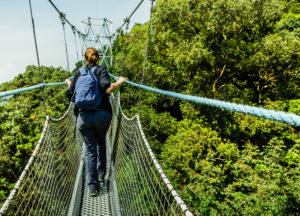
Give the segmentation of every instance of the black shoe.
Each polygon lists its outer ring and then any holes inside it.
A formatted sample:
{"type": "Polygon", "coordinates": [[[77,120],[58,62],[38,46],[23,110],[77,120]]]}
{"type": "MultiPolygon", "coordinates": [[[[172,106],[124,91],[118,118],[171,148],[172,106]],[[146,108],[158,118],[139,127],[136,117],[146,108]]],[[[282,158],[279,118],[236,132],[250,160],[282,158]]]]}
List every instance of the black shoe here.
{"type": "Polygon", "coordinates": [[[98,190],[94,190],[96,191],[90,191],[90,196],[93,197],[97,197],[98,195],[98,190]]]}

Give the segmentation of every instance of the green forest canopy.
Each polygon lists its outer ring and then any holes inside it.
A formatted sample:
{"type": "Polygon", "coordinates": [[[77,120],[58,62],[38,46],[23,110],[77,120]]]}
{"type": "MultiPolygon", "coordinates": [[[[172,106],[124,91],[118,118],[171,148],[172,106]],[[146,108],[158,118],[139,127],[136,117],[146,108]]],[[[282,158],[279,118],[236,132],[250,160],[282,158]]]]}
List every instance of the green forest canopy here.
{"type": "MultiPolygon", "coordinates": [[[[156,5],[153,16],[148,60],[144,84],[166,90],[240,103],[300,114],[300,93],[299,89],[300,73],[300,6],[297,1],[261,0],[159,0],[156,5]]],[[[165,171],[173,184],[195,215],[294,215],[300,212],[300,179],[299,175],[300,149],[300,141],[299,128],[294,128],[284,124],[187,102],[143,91],[142,98],[142,108],[140,113],[146,134],[153,149],[163,165],[165,171]]],[[[129,77],[131,81],[140,82],[146,37],[147,24],[137,24],[129,34],[120,36],[114,43],[114,73],[129,77]]],[[[136,109],[138,90],[126,85],[122,91],[122,103],[128,114],[136,114],[136,109]]]]}
{"type": "MultiPolygon", "coordinates": [[[[0,120],[1,118],[0,130],[0,204],[4,202],[19,177],[35,147],[40,136],[43,126],[45,120],[45,116],[42,95],[42,89],[38,89],[15,96],[6,103],[0,107],[0,120]]],[[[47,111],[49,115],[55,118],[59,117],[68,108],[68,101],[65,96],[65,86],[61,87],[45,87],[45,93],[47,104],[47,111]]],[[[35,85],[40,83],[39,71],[36,66],[28,66],[25,73],[17,75],[11,82],[3,83],[0,87],[0,91],[6,91],[29,86],[35,85]]],[[[47,67],[42,67],[42,74],[46,83],[62,81],[71,74],[59,68],[47,67]]]]}
{"type": "MultiPolygon", "coordinates": [[[[150,47],[144,84],[167,90],[258,106],[300,114],[299,84],[300,78],[300,6],[297,1],[261,0],[161,0],[156,3],[151,30],[150,47]]],[[[195,215],[294,215],[300,212],[300,164],[300,141],[299,128],[294,128],[288,125],[259,118],[195,104],[143,91],[140,114],[146,135],[151,145],[171,182],[195,215]]],[[[40,134],[44,117],[40,89],[15,97],[0,108],[1,123],[0,128],[0,203],[4,201],[19,176],[29,157],[40,134]]],[[[112,73],[123,75],[136,82],[140,82],[146,40],[147,24],[137,24],[128,35],[122,34],[115,40],[113,50],[115,58],[112,73]]],[[[65,111],[68,103],[64,95],[65,87],[46,88],[49,113],[53,116],[58,116],[65,111]]],[[[12,81],[0,86],[1,91],[19,88],[39,83],[37,67],[29,66],[24,74],[20,74],[12,81]]],[[[122,107],[128,115],[136,114],[139,90],[127,85],[121,89],[122,107]]],[[[46,82],[57,82],[63,80],[70,75],[61,69],[43,67],[43,76],[46,82]]]]}

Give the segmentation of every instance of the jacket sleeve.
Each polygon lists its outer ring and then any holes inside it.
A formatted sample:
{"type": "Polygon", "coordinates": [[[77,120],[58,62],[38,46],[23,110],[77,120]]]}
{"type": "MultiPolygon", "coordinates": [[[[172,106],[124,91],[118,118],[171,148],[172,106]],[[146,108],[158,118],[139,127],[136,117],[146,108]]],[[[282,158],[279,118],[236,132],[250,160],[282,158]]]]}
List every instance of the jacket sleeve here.
{"type": "Polygon", "coordinates": [[[110,79],[107,71],[106,67],[101,67],[101,69],[98,75],[98,78],[100,86],[101,91],[106,92],[106,91],[111,85],[110,79]]]}
{"type": "Polygon", "coordinates": [[[71,83],[70,88],[66,90],[66,96],[69,98],[70,102],[75,91],[75,85],[78,78],[80,74],[79,70],[76,70],[74,74],[74,76],[71,83]]]}

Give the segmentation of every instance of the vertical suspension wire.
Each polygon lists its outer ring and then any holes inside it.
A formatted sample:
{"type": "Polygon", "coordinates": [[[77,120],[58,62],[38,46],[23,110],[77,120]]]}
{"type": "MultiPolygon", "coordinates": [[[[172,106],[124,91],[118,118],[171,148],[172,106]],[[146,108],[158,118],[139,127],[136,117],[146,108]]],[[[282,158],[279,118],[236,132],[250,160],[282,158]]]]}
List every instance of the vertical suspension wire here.
{"type": "Polygon", "coordinates": [[[86,66],[85,65],[85,63],[84,50],[89,47],[87,45],[86,42],[86,38],[88,37],[90,30],[88,26],[87,25],[84,32],[85,33],[81,35],[81,53],[82,67],[86,66]]]}
{"type": "Polygon", "coordinates": [[[72,30],[74,35],[75,45],[77,58],[77,62],[81,61],[79,59],[78,48],[77,44],[77,40],[75,28],[76,27],[72,27],[72,30]]]}
{"type": "MultiPolygon", "coordinates": [[[[126,36],[127,35],[129,28],[130,21],[127,17],[125,20],[126,22],[125,35],[123,35],[126,36]]],[[[122,61],[122,69],[120,75],[123,76],[125,68],[124,62],[125,60],[124,58],[124,61],[122,61]]],[[[126,54],[125,56],[125,36],[124,39],[123,48],[122,53],[123,51],[123,57],[125,58],[126,54]]]]}
{"type": "MultiPolygon", "coordinates": [[[[151,0],[150,17],[148,28],[147,34],[146,49],[145,47],[144,63],[143,68],[141,82],[140,80],[140,85],[143,84],[145,71],[146,67],[148,51],[149,46],[150,34],[151,22],[152,18],[153,6],[155,0],[151,0]]],[[[138,109],[137,114],[139,114],[141,104],[141,100],[142,92],[144,90],[140,90],[139,99],[138,109]]]]}
{"type": "Polygon", "coordinates": [[[105,21],[106,30],[108,34],[109,43],[110,59],[110,66],[112,66],[113,60],[112,44],[112,36],[111,32],[112,32],[109,27],[108,25],[108,21],[106,18],[105,21]]]}
{"type": "MultiPolygon", "coordinates": [[[[44,83],[44,80],[42,76],[42,72],[40,64],[40,60],[39,55],[37,41],[36,35],[35,26],[33,15],[31,0],[29,0],[29,5],[31,17],[33,33],[34,37],[35,48],[36,52],[37,59],[39,72],[40,80],[41,83],[44,83]]],[[[42,91],[43,103],[45,114],[46,117],[47,115],[47,108],[45,96],[45,88],[43,85],[42,91]]]]}
{"type": "Polygon", "coordinates": [[[127,34],[129,29],[130,20],[128,18],[127,24],[126,22],[125,34],[127,34]]]}
{"type": "Polygon", "coordinates": [[[64,13],[60,13],[60,18],[62,22],[63,31],[64,35],[65,49],[66,53],[67,65],[67,71],[70,72],[69,59],[68,54],[67,43],[65,29],[65,25],[66,23],[64,19],[65,18],[65,14],[64,13]]]}
{"type": "Polygon", "coordinates": [[[81,40],[82,44],[81,53],[82,58],[81,59],[82,63],[82,67],[86,66],[85,65],[84,56],[84,46],[86,46],[86,48],[87,48],[85,40],[87,36],[88,35],[81,35],[81,40]]]}
{"type": "Polygon", "coordinates": [[[82,57],[82,48],[83,40],[82,42],[83,38],[82,40],[83,35],[82,34],[78,34],[79,42],[79,52],[80,58],[79,58],[82,64],[81,66],[83,66],[82,57]]]}

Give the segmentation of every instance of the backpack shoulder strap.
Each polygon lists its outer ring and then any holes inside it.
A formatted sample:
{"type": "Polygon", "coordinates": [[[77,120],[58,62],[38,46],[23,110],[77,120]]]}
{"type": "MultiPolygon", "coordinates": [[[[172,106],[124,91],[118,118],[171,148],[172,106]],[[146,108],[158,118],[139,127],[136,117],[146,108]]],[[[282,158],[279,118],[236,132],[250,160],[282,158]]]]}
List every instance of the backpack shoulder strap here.
{"type": "Polygon", "coordinates": [[[82,76],[86,74],[86,72],[84,68],[85,67],[82,67],[78,70],[80,71],[80,75],[82,75],[82,76]]]}
{"type": "Polygon", "coordinates": [[[94,66],[89,70],[88,71],[95,81],[97,83],[98,83],[97,78],[94,73],[97,67],[98,66],[94,66]]]}
{"type": "Polygon", "coordinates": [[[93,66],[91,69],[91,73],[92,71],[93,75],[97,67],[97,65],[93,66]]]}

